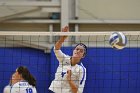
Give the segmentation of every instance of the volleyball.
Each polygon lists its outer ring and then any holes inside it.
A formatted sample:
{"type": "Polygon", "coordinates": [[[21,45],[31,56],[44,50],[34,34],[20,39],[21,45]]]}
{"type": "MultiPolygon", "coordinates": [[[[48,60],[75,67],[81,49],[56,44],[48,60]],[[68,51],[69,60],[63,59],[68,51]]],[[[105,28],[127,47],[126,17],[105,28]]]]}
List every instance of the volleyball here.
{"type": "Polygon", "coordinates": [[[113,32],[110,36],[109,40],[109,44],[113,47],[112,48],[118,49],[122,49],[126,46],[127,42],[127,39],[125,35],[121,32],[113,32]]]}

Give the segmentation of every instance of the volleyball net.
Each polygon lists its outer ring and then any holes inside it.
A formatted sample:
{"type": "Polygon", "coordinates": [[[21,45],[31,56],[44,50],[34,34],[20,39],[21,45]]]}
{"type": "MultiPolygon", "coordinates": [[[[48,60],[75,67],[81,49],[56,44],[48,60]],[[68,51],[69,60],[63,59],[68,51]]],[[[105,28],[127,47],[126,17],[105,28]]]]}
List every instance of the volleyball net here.
{"type": "Polygon", "coordinates": [[[84,93],[88,93],[92,91],[94,92],[92,93],[115,93],[129,93],[139,93],[140,91],[140,56],[139,58],[140,52],[140,32],[138,31],[123,31],[127,38],[127,44],[125,48],[121,50],[116,50],[112,48],[109,44],[109,38],[112,32],[16,32],[12,31],[12,32],[1,31],[0,34],[0,71],[1,75],[0,80],[1,85],[0,89],[1,93],[2,93],[3,87],[7,85],[12,74],[18,66],[23,65],[28,67],[31,72],[36,77],[37,83],[38,93],[49,93],[48,87],[50,84],[51,80],[53,80],[54,76],[54,74],[58,65],[57,60],[53,53],[52,49],[54,45],[61,35],[62,36],[66,35],[69,37],[68,38],[64,43],[61,50],[71,56],[73,48],[77,43],[84,43],[88,48],[87,54],[85,58],[81,60],[87,69],[87,77],[85,86],[84,93]]]}

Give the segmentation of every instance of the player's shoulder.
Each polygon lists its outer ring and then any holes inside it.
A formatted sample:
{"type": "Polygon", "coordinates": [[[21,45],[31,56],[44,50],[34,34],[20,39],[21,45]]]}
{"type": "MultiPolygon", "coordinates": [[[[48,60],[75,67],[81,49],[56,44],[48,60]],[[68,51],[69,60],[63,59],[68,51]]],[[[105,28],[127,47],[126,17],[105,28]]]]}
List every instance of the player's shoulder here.
{"type": "Polygon", "coordinates": [[[71,56],[67,55],[65,55],[63,61],[70,61],[71,56]]]}
{"type": "Polygon", "coordinates": [[[11,85],[8,85],[3,88],[11,88],[11,85]]]}
{"type": "Polygon", "coordinates": [[[4,87],[3,93],[10,93],[11,87],[12,86],[8,85],[4,87]]]}
{"type": "Polygon", "coordinates": [[[83,71],[86,72],[86,70],[85,66],[81,63],[77,65],[79,66],[79,70],[83,72],[83,71]]]}

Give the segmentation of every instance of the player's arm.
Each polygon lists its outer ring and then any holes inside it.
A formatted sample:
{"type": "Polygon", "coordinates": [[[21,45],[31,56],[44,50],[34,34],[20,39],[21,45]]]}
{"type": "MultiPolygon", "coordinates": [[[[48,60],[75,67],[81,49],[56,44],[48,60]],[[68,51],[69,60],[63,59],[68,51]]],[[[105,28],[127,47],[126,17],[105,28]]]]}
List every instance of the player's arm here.
{"type": "MultiPolygon", "coordinates": [[[[63,43],[67,37],[68,36],[61,36],[60,38],[56,43],[54,47],[54,52],[56,56],[59,61],[60,62],[64,61],[63,60],[66,56],[60,49],[63,43]]],[[[68,32],[68,30],[69,30],[67,26],[63,29],[62,28],[62,32],[68,32]]]]}
{"type": "MultiPolygon", "coordinates": [[[[60,50],[61,47],[63,43],[68,36],[61,36],[59,40],[56,42],[55,47],[56,50],[60,50]]],[[[69,30],[68,26],[67,26],[63,28],[62,31],[63,32],[68,32],[69,30]]]]}
{"type": "Polygon", "coordinates": [[[77,93],[78,89],[78,88],[74,82],[75,81],[71,80],[71,70],[68,70],[67,73],[67,79],[72,91],[72,93],[77,93]]]}

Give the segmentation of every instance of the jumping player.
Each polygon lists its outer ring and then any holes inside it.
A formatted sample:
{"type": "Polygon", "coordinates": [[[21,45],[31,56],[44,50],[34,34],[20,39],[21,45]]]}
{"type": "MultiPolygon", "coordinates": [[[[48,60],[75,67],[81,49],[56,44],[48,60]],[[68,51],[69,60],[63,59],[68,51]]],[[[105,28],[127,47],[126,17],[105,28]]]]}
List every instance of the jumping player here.
{"type": "MultiPolygon", "coordinates": [[[[60,49],[63,43],[67,37],[68,36],[61,36],[59,40],[56,43],[54,47],[54,52],[59,62],[59,65],[55,74],[55,78],[52,82],[49,88],[52,91],[56,93],[83,93],[83,91],[86,79],[86,69],[82,64],[82,62],[80,65],[78,64],[82,58],[84,58],[87,52],[87,46],[82,43],[77,44],[73,51],[73,55],[71,56],[69,56],[63,53],[60,49]]],[[[66,32],[69,30],[66,30],[62,32],[66,32]]]]}

